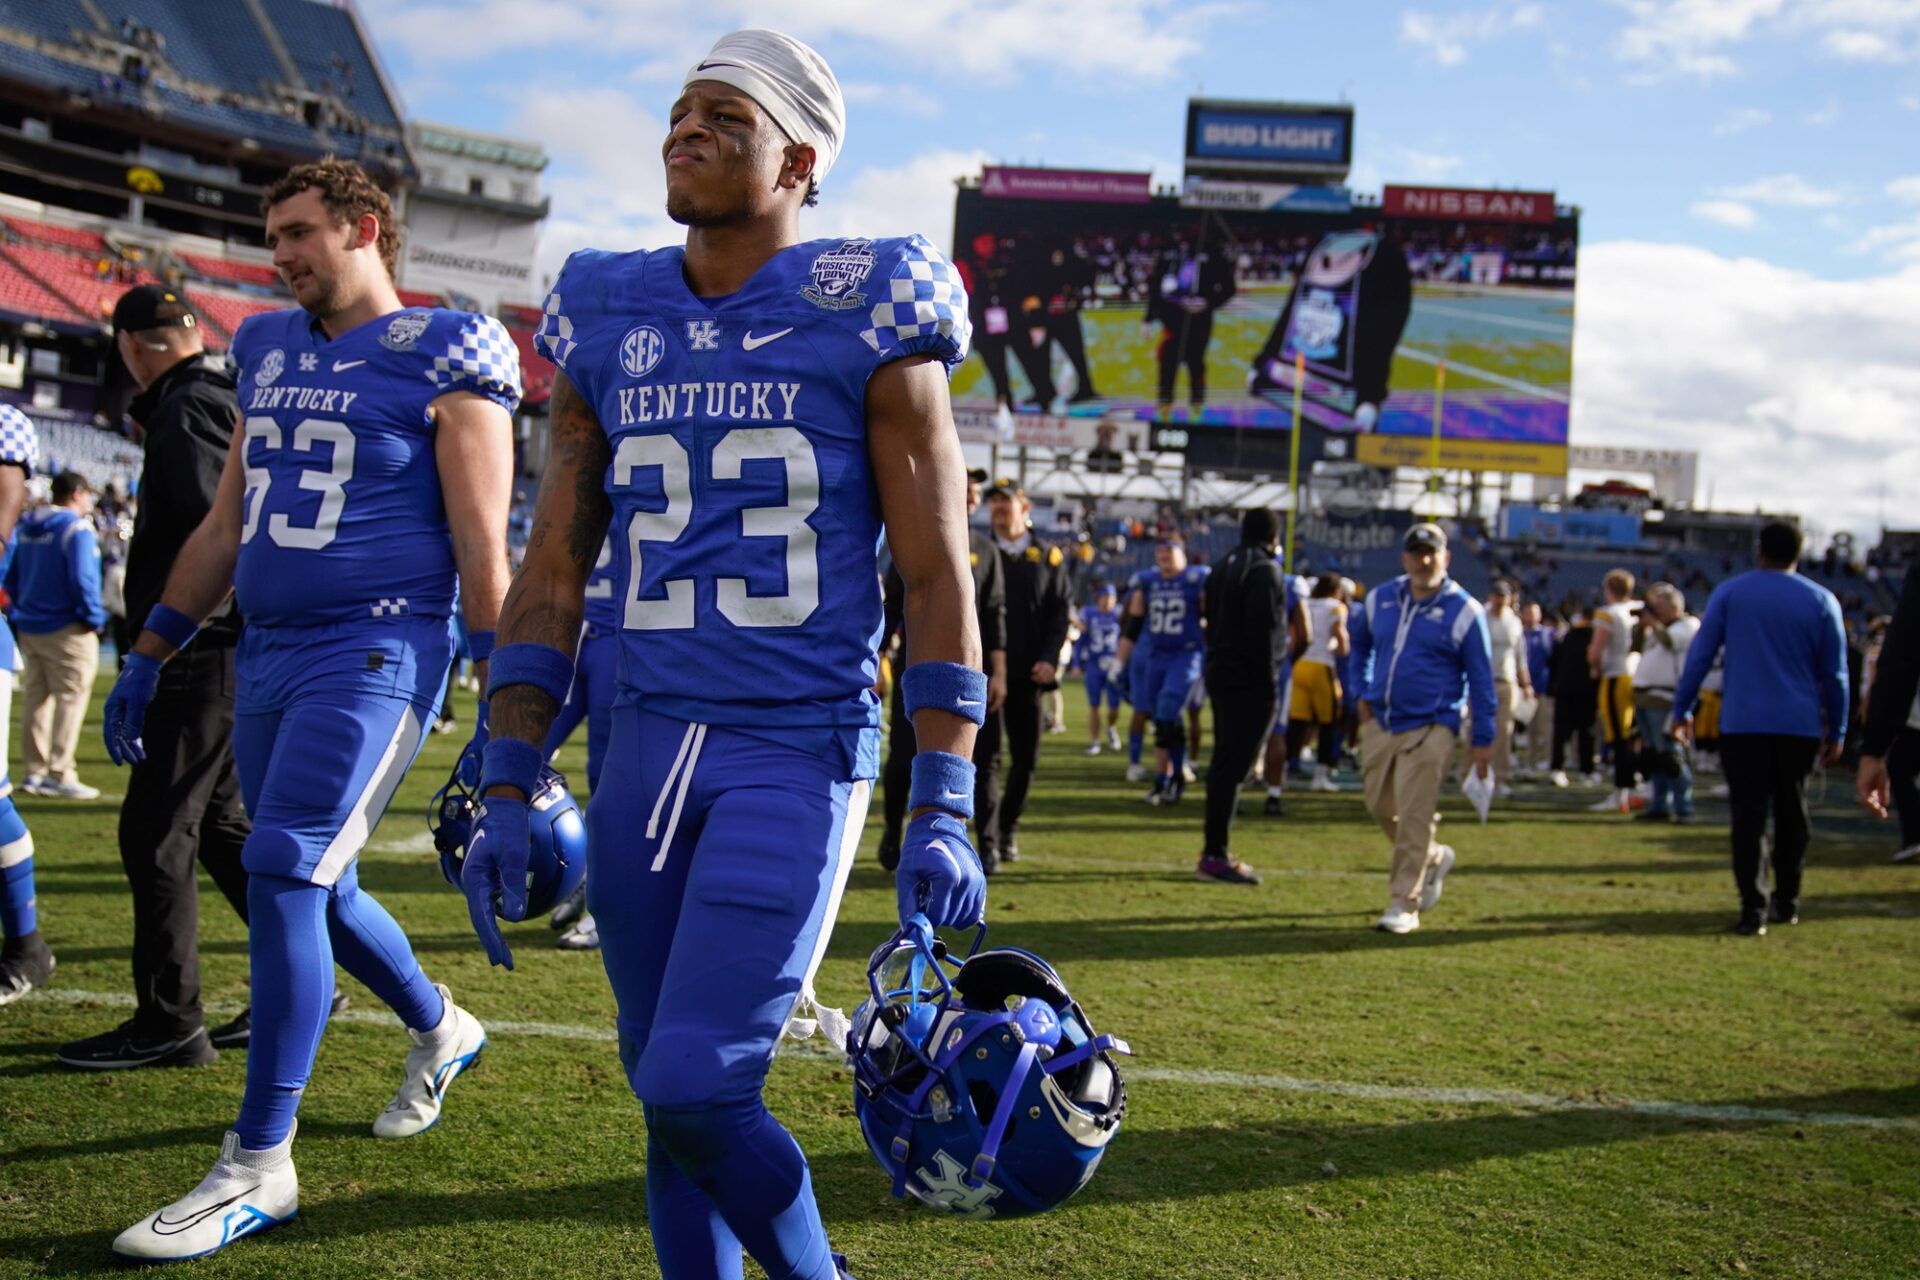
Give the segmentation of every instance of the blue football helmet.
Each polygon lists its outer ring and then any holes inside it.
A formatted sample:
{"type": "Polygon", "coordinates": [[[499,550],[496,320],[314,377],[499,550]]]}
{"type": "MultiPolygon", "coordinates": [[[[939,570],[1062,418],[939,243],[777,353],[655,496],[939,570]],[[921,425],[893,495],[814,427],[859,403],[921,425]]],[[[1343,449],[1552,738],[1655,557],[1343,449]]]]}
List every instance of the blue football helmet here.
{"type": "MultiPolygon", "coordinates": [[[[547,912],[578,890],[586,871],[586,831],[582,812],[567,788],[565,776],[543,764],[529,808],[530,849],[527,867],[527,917],[547,912]]],[[[477,821],[481,798],[474,793],[464,759],[435,797],[427,819],[445,878],[460,890],[465,851],[477,821]]]]}
{"type": "Polygon", "coordinates": [[[870,998],[856,1010],[846,1047],[855,1082],[855,1112],[869,1148],[893,1180],[893,1192],[964,1216],[1010,1218],[1046,1212],[1066,1201],[1089,1181],[1126,1113],[1125,1090],[1113,1054],[1131,1054],[1126,1042],[1096,1033],[1056,971],[1036,955],[1013,947],[982,951],[983,924],[964,963],[953,959],[924,916],[915,915],[869,961],[870,998]]]}

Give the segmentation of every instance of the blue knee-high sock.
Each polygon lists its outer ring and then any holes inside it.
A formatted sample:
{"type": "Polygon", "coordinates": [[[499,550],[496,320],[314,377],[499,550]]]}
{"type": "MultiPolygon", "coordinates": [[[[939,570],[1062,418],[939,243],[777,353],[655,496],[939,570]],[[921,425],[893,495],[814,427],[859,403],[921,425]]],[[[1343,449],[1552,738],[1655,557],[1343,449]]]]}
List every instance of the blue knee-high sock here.
{"type": "Polygon", "coordinates": [[[655,1132],[655,1109],[649,1104],[642,1104],[649,1130],[646,1161],[649,1226],[662,1275],[679,1280],[744,1280],[742,1247],[713,1202],[674,1162],[655,1132]]]}
{"type": "Polygon", "coordinates": [[[796,1143],[756,1097],[689,1108],[656,1106],[649,1111],[650,1131],[679,1170],[714,1203],[731,1231],[772,1280],[836,1280],[837,1273],[813,1195],[807,1163],[796,1143]]]}
{"type": "Polygon", "coordinates": [[[10,796],[0,798],[0,937],[23,937],[36,931],[37,921],[32,839],[10,796]]]}
{"type": "Polygon", "coordinates": [[[422,971],[401,928],[378,901],[358,888],[356,869],[351,866],[333,888],[328,908],[328,928],[335,958],[343,968],[395,1011],[410,1030],[425,1031],[438,1027],[444,1013],[444,1000],[422,971]]]}
{"type": "Polygon", "coordinates": [[[245,1092],[235,1128],[244,1149],[261,1150],[276,1146],[288,1136],[317,1052],[333,996],[333,959],[327,923],[329,888],[297,880],[254,873],[248,883],[252,1009],[245,1092]]]}
{"type": "Polygon", "coordinates": [[[1144,732],[1137,732],[1128,734],[1128,755],[1130,764],[1137,765],[1141,762],[1144,740],[1144,732]]]}

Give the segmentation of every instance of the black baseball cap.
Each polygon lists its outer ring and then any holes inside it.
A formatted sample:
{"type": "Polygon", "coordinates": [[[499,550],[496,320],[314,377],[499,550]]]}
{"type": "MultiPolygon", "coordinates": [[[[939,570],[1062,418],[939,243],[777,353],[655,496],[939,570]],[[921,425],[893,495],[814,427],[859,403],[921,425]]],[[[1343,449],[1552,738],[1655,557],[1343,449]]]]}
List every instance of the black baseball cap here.
{"type": "Polygon", "coordinates": [[[989,471],[985,468],[972,468],[967,473],[967,477],[970,482],[976,484],[985,484],[989,478],[989,471]]]}
{"type": "Polygon", "coordinates": [[[194,328],[199,323],[192,308],[183,295],[160,284],[144,284],[128,290],[115,305],[111,318],[114,332],[138,332],[171,327],[194,328]]]}
{"type": "Polygon", "coordinates": [[[1017,479],[1003,476],[995,480],[992,485],[987,491],[985,496],[989,498],[1000,496],[1015,498],[1025,498],[1024,488],[1017,479]]]}
{"type": "Polygon", "coordinates": [[[1437,524],[1430,522],[1423,522],[1410,527],[1403,539],[1403,551],[1445,551],[1448,545],[1446,534],[1437,524]]]}

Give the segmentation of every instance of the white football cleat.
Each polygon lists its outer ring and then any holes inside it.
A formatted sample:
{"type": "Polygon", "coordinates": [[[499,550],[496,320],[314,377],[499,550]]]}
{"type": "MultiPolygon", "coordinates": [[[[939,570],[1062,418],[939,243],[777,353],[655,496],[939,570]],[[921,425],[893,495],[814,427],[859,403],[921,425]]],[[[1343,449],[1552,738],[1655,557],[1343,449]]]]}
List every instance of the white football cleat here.
{"type": "Polygon", "coordinates": [[[1130,763],[1127,768],[1125,778],[1128,783],[1137,783],[1146,780],[1148,775],[1144,766],[1138,763],[1130,763]]]}
{"type": "Polygon", "coordinates": [[[600,938],[596,924],[590,912],[581,916],[572,927],[562,934],[556,941],[557,948],[565,950],[597,950],[600,946],[600,938]]]}
{"type": "Polygon", "coordinates": [[[1107,731],[1107,746],[1114,751],[1122,750],[1122,742],[1119,732],[1116,727],[1109,727],[1107,731]]]}
{"type": "Polygon", "coordinates": [[[1373,929],[1399,935],[1410,933],[1419,928],[1419,916],[1417,912],[1409,911],[1397,905],[1388,908],[1374,924],[1373,929]]]}
{"type": "Polygon", "coordinates": [[[1102,752],[1102,745],[1097,739],[1089,744],[1083,753],[1089,757],[1098,757],[1102,752]]]}
{"type": "Polygon", "coordinates": [[[444,1093],[454,1079],[478,1060],[487,1042],[484,1027],[470,1014],[455,1004],[444,984],[435,984],[445,1003],[442,1023],[431,1032],[407,1031],[413,1043],[405,1062],[405,1078],[397,1094],[373,1123],[373,1134],[383,1138],[411,1137],[433,1126],[438,1120],[444,1093]]]}
{"type": "Polygon", "coordinates": [[[110,1246],[116,1255],[133,1261],[177,1262],[207,1256],[244,1237],[281,1225],[297,1216],[299,1184],[290,1153],[293,1134],[266,1151],[241,1149],[239,1135],[231,1130],[223,1138],[220,1155],[209,1174],[192,1192],[120,1233],[110,1246]]]}
{"type": "Polygon", "coordinates": [[[1444,844],[1438,846],[1439,852],[1437,859],[1430,865],[1424,880],[1421,896],[1421,910],[1428,911],[1434,909],[1442,895],[1444,879],[1454,866],[1456,856],[1453,847],[1444,844]]]}

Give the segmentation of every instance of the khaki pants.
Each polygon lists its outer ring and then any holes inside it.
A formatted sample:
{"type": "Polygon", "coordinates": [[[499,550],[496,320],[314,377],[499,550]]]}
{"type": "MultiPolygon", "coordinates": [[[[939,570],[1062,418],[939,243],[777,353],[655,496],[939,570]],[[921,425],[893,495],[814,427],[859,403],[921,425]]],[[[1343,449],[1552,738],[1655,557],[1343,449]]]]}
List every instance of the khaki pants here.
{"type": "Polygon", "coordinates": [[[1551,765],[1553,726],[1554,698],[1539,694],[1534,716],[1527,729],[1527,740],[1524,760],[1526,769],[1533,772],[1541,772],[1551,765]]]}
{"type": "MultiPolygon", "coordinates": [[[[1490,772],[1496,785],[1508,785],[1512,767],[1513,714],[1518,688],[1513,681],[1495,680],[1496,701],[1495,734],[1490,772]]],[[[1465,740],[1470,741],[1470,732],[1465,740]]]]}
{"type": "Polygon", "coordinates": [[[1417,913],[1422,882],[1439,849],[1433,838],[1437,828],[1439,795],[1457,737],[1443,725],[1430,725],[1390,735],[1371,719],[1360,730],[1364,749],[1363,786],[1366,805],[1393,844],[1390,895],[1395,905],[1417,913]]]}
{"type": "Polygon", "coordinates": [[[16,642],[26,661],[20,689],[23,721],[23,768],[26,776],[42,776],[50,782],[76,782],[75,751],[99,665],[99,641],[95,633],[77,622],[53,633],[17,635],[16,642]]]}

